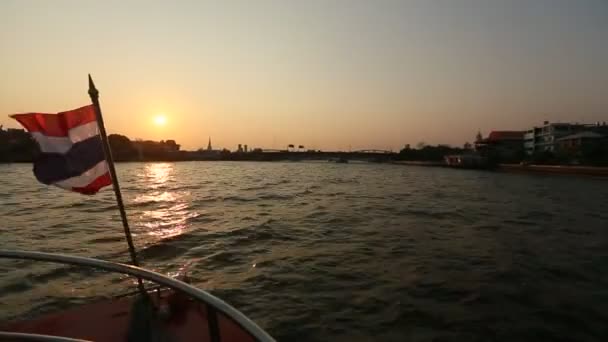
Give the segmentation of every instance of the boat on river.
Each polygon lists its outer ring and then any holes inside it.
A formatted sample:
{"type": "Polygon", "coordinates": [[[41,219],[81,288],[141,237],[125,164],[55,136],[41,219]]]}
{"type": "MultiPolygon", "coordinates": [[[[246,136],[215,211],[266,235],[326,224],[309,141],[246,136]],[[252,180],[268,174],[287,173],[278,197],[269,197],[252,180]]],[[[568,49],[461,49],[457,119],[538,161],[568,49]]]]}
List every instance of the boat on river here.
{"type": "Polygon", "coordinates": [[[11,116],[27,129],[40,147],[40,156],[34,163],[34,174],[41,183],[88,195],[94,195],[103,187],[112,185],[121,217],[132,265],[121,264],[90,258],[32,251],[0,250],[0,259],[16,259],[22,261],[14,266],[19,267],[24,260],[92,268],[103,271],[130,275],[137,279],[137,291],[110,299],[65,310],[32,319],[19,319],[9,322],[0,323],[0,341],[87,341],[110,342],[122,341],[131,342],[188,342],[193,341],[226,342],[274,341],[271,336],[240,312],[220,299],[187,283],[186,279],[175,279],[140,267],[127,218],[98,99],[98,92],[89,74],[89,94],[93,104],[76,109],[55,114],[32,112],[11,116]],[[152,282],[155,286],[147,287],[145,281],[152,282]]]}
{"type": "Polygon", "coordinates": [[[110,299],[45,315],[31,320],[22,320],[0,323],[0,341],[95,341],[104,342],[127,341],[184,341],[234,342],[275,341],[272,337],[246,316],[222,300],[181,280],[176,279],[139,267],[89,258],[60,254],[10,250],[0,250],[0,258],[37,261],[92,268],[109,272],[125,274],[154,283],[153,287],[147,287],[144,292],[138,291],[114,297],[110,299]]]}
{"type": "Polygon", "coordinates": [[[343,164],[349,163],[348,159],[344,157],[340,157],[336,158],[330,159],[327,161],[331,162],[338,163],[345,163],[343,164]]]}
{"type": "Polygon", "coordinates": [[[444,160],[445,166],[454,168],[471,169],[485,169],[489,168],[489,164],[486,158],[476,154],[460,154],[456,155],[448,155],[444,156],[444,160]]]}

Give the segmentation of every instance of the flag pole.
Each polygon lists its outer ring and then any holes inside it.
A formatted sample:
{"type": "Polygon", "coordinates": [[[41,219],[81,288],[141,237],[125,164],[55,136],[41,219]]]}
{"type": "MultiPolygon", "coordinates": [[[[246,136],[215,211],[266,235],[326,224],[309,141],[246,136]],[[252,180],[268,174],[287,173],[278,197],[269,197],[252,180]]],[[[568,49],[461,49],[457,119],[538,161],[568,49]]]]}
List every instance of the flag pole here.
{"type": "MultiPolygon", "coordinates": [[[[124,205],[118,180],[110,147],[107,136],[101,110],[99,102],[99,93],[94,84],[90,74],[88,76],[89,88],[88,92],[93,105],[100,132],[100,136],[102,141],[102,145],[105,157],[108,164],[110,174],[112,181],[116,199],[123,225],[124,231],[128,245],[131,261],[134,266],[139,266],[136,253],[124,205]]],[[[142,279],[138,277],[138,287],[142,295],[146,294],[143,284],[142,279]]]]}

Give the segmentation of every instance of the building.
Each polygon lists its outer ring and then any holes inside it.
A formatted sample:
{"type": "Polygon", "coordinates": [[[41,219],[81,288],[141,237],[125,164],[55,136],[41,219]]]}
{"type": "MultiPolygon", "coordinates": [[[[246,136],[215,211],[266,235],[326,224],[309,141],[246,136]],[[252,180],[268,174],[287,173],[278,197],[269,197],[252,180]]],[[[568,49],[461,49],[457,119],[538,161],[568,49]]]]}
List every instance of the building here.
{"type": "Polygon", "coordinates": [[[523,140],[524,138],[524,148],[526,155],[530,155],[534,154],[535,150],[536,133],[537,129],[536,127],[524,132],[523,140]]]}
{"type": "Polygon", "coordinates": [[[482,136],[479,133],[475,145],[475,149],[481,155],[493,159],[497,159],[501,161],[514,161],[518,159],[522,153],[524,146],[524,132],[520,131],[491,131],[487,138],[478,139],[482,136]]]}
{"type": "Polygon", "coordinates": [[[208,157],[214,157],[219,156],[219,154],[223,151],[220,149],[214,149],[212,145],[211,139],[209,136],[207,147],[205,148],[202,147],[195,152],[199,155],[199,156],[207,158],[208,157]]]}
{"type": "Polygon", "coordinates": [[[584,148],[588,147],[592,147],[604,144],[608,141],[608,136],[603,135],[592,131],[585,131],[570,135],[557,139],[556,142],[555,147],[560,151],[570,152],[579,151],[584,148]]]}
{"type": "Polygon", "coordinates": [[[580,132],[584,132],[586,131],[604,135],[608,134],[608,127],[605,122],[601,124],[600,123],[592,124],[552,123],[545,121],[541,127],[534,127],[524,133],[524,147],[526,154],[530,155],[543,152],[555,152],[559,146],[564,144],[558,144],[559,140],[565,137],[574,135],[580,132]]]}
{"type": "Polygon", "coordinates": [[[554,152],[555,150],[557,140],[562,137],[573,134],[585,128],[584,125],[564,123],[550,123],[545,121],[542,127],[534,128],[534,151],[545,151],[554,152]]]}
{"type": "Polygon", "coordinates": [[[208,144],[206,150],[208,152],[214,151],[213,150],[210,137],[209,136],[208,144]]]}

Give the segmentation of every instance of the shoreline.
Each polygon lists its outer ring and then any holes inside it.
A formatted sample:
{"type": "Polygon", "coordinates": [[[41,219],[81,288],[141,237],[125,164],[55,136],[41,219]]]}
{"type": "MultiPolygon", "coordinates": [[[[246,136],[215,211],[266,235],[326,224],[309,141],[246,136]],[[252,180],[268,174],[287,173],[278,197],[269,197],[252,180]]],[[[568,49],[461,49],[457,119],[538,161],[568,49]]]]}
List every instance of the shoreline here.
{"type": "MultiPolygon", "coordinates": [[[[583,176],[590,176],[608,178],[608,167],[586,166],[560,165],[544,165],[532,164],[528,165],[516,164],[500,164],[496,167],[491,169],[455,167],[450,166],[438,161],[397,161],[386,163],[396,165],[458,169],[483,170],[510,173],[549,174],[560,175],[583,176]]],[[[253,159],[246,158],[242,159],[234,158],[220,158],[216,159],[170,159],[130,160],[114,161],[117,163],[122,163],[177,162],[191,162],[195,161],[208,162],[226,161],[231,162],[247,161],[270,162],[293,161],[289,159],[253,159]]],[[[1,161],[0,165],[17,164],[32,164],[32,161],[15,161],[9,162],[1,161]]],[[[326,161],[322,158],[317,159],[304,159],[305,160],[326,161]]]]}
{"type": "Polygon", "coordinates": [[[608,177],[608,167],[583,166],[561,165],[534,165],[506,164],[499,164],[497,170],[502,172],[515,173],[549,174],[564,175],[592,176],[597,177],[608,177]]]}
{"type": "Polygon", "coordinates": [[[441,162],[411,161],[394,161],[392,164],[410,166],[433,167],[440,167],[452,169],[494,171],[498,172],[511,173],[540,174],[549,175],[583,176],[587,176],[608,178],[608,167],[588,166],[560,165],[544,165],[532,164],[528,165],[516,164],[500,164],[493,168],[454,167],[441,162]]]}
{"type": "Polygon", "coordinates": [[[450,167],[444,163],[445,162],[433,161],[404,161],[406,160],[401,161],[397,160],[399,161],[393,161],[392,164],[410,166],[414,166],[435,167],[450,167]]]}

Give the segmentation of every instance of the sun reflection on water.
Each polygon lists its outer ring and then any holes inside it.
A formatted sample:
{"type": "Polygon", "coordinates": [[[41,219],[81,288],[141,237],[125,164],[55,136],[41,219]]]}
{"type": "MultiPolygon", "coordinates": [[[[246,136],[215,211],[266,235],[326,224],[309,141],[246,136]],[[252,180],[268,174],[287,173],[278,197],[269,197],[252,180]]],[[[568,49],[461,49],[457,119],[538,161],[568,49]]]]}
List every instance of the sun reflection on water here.
{"type": "Polygon", "coordinates": [[[147,191],[137,196],[134,200],[135,204],[143,209],[140,213],[138,222],[138,226],[143,234],[150,237],[152,242],[181,235],[188,229],[188,220],[197,216],[197,212],[191,211],[190,200],[191,193],[187,191],[180,191],[171,187],[171,183],[174,183],[174,166],[170,163],[152,163],[145,166],[144,172],[139,175],[145,182],[147,191]]]}
{"type": "Polygon", "coordinates": [[[151,188],[158,188],[167,185],[167,183],[173,180],[174,174],[174,168],[173,164],[169,163],[152,163],[146,165],[145,171],[143,175],[146,181],[151,188]]]}

